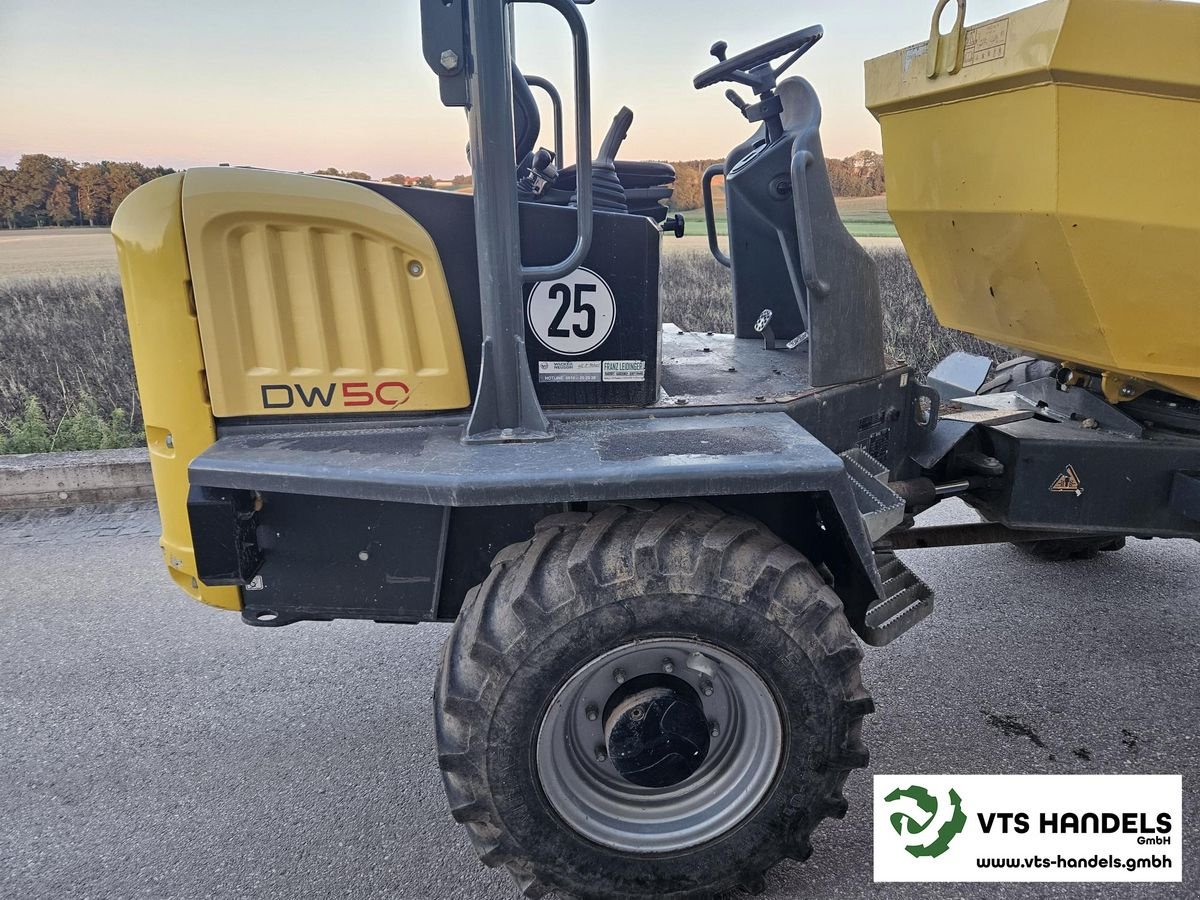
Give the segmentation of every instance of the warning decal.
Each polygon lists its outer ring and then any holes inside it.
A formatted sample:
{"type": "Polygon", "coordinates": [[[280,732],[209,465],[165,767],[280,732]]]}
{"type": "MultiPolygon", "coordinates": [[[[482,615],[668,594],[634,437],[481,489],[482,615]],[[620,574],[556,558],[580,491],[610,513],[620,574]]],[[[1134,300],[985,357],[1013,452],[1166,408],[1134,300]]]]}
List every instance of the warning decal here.
{"type": "Polygon", "coordinates": [[[1081,496],[1083,492],[1080,479],[1073,465],[1068,465],[1062,474],[1059,475],[1050,488],[1051,492],[1062,493],[1072,493],[1077,496],[1081,496]]]}

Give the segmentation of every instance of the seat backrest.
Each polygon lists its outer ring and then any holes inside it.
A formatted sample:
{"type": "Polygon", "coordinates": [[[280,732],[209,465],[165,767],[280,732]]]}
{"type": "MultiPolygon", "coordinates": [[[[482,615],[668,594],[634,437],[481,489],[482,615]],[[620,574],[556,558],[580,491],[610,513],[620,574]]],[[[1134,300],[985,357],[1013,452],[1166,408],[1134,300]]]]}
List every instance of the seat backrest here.
{"type": "Polygon", "coordinates": [[[535,149],[541,128],[540,113],[530,86],[515,63],[512,68],[515,145],[515,159],[518,165],[535,149]]]}
{"type": "Polygon", "coordinates": [[[782,102],[783,139],[767,145],[765,127],[730,153],[725,165],[727,214],[733,275],[735,333],[740,337],[756,337],[755,323],[764,308],[772,308],[771,324],[776,336],[787,340],[808,330],[811,380],[816,387],[873,378],[885,370],[879,288],[874,262],[841,222],[829,180],[820,139],[821,106],[813,87],[800,76],[782,80],[776,89],[782,102]],[[798,173],[804,184],[787,183],[794,202],[780,202],[780,173],[798,173]],[[808,160],[797,170],[792,166],[797,158],[808,160]]]}

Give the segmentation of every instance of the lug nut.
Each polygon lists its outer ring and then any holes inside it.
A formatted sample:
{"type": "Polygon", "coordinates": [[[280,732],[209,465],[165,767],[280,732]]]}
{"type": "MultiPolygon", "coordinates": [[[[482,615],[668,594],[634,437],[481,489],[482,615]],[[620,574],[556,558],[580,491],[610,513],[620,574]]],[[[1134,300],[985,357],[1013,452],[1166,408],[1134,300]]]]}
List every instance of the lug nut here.
{"type": "Polygon", "coordinates": [[[588,705],[585,711],[586,718],[590,721],[596,721],[598,718],[598,709],[593,703],[592,705],[588,705]]]}
{"type": "Polygon", "coordinates": [[[675,668],[674,664],[672,660],[668,658],[663,660],[662,667],[663,672],[669,674],[673,673],[675,668]]]}
{"type": "Polygon", "coordinates": [[[631,718],[635,721],[641,721],[645,715],[645,710],[641,707],[635,707],[630,712],[631,718]]]}
{"type": "Polygon", "coordinates": [[[708,698],[714,694],[714,688],[713,684],[710,680],[706,679],[700,683],[701,693],[708,698]]]}
{"type": "Polygon", "coordinates": [[[626,680],[626,671],[622,668],[616,668],[613,673],[613,677],[618,684],[623,684],[626,680]]]}
{"type": "Polygon", "coordinates": [[[606,749],[602,746],[597,746],[595,753],[596,762],[603,763],[607,761],[607,756],[606,749]]]}
{"type": "Polygon", "coordinates": [[[719,737],[720,733],[720,729],[718,723],[713,720],[710,724],[710,735],[714,738],[719,737]]]}

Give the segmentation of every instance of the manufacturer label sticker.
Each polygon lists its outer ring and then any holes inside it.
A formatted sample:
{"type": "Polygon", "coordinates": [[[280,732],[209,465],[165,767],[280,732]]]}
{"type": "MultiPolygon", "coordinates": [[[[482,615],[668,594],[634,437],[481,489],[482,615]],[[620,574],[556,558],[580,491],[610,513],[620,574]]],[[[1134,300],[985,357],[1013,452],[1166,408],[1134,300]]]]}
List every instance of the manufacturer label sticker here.
{"type": "Polygon", "coordinates": [[[556,361],[539,361],[539,381],[543,383],[563,383],[600,382],[602,378],[602,361],[586,361],[558,360],[556,361]]]}

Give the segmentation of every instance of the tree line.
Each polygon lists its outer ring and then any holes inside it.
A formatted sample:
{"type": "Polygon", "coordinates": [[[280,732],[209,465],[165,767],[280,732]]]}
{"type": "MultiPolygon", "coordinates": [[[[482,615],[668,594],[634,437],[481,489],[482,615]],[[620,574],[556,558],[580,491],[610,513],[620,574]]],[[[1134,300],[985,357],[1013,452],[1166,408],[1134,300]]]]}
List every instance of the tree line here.
{"type": "Polygon", "coordinates": [[[52,225],[108,225],[121,200],[142,184],[174,170],[159,166],[147,166],[141,163],[105,161],[97,163],[80,163],[44,154],[24,154],[13,169],[0,166],[0,228],[34,227],[52,225]]]}
{"type": "MultiPolygon", "coordinates": [[[[138,162],[79,162],[43,154],[24,154],[14,168],[0,167],[0,228],[109,224],[120,202],[139,185],[175,170],[160,166],[148,166],[138,162]]],[[[883,157],[871,151],[863,151],[845,159],[826,159],[834,195],[844,197],[874,196],[885,192],[883,157]]],[[[720,160],[696,160],[673,163],[677,174],[671,210],[690,210],[702,207],[701,178],[706,167],[720,160]]],[[[465,174],[440,182],[431,175],[415,176],[392,174],[380,180],[406,186],[470,188],[472,178],[465,174]]],[[[370,181],[372,176],[358,170],[342,171],[331,167],[311,173],[370,181]]]]}
{"type": "MultiPolygon", "coordinates": [[[[11,229],[29,227],[84,225],[101,226],[110,224],[116,210],[125,197],[140,185],[175,170],[161,166],[150,166],[137,162],[78,162],[45,154],[24,154],[13,168],[0,166],[0,228],[11,229]]],[[[471,185],[470,175],[462,175],[440,182],[431,175],[415,176],[393,174],[380,180],[394,184],[434,188],[447,182],[456,189],[471,185]]],[[[311,173],[370,181],[372,176],[357,170],[343,171],[330,167],[311,173]]]]}
{"type": "MultiPolygon", "coordinates": [[[[826,159],[826,165],[834,194],[838,197],[858,197],[877,196],[885,192],[883,157],[877,153],[865,150],[844,159],[826,159]]],[[[706,159],[671,162],[676,171],[674,192],[669,204],[672,211],[685,211],[703,207],[702,176],[707,167],[725,160],[706,159]]]]}

